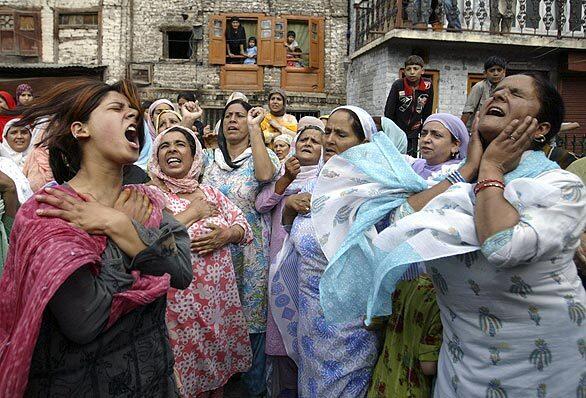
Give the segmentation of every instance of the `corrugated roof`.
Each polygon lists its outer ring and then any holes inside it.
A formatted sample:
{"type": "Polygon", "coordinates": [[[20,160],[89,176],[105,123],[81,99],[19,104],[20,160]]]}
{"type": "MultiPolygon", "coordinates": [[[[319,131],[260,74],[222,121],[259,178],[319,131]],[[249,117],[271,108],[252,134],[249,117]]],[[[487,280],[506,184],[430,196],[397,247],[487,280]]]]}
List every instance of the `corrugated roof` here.
{"type": "Polygon", "coordinates": [[[104,69],[108,67],[105,65],[93,65],[71,64],[65,64],[43,63],[0,63],[0,69],[80,69],[91,70],[104,69]]]}

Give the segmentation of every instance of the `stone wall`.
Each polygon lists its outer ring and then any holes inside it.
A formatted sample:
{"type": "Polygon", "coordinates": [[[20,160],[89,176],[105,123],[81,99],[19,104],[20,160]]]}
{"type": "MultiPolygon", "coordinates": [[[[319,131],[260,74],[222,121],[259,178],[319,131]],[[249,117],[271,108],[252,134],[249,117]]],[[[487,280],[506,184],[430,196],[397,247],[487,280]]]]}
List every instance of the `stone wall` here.
{"type": "Polygon", "coordinates": [[[348,103],[360,106],[374,115],[383,115],[386,99],[392,84],[399,76],[399,71],[404,65],[404,60],[410,55],[415,47],[422,49],[429,54],[429,61],[425,68],[439,71],[439,96],[438,111],[460,115],[466,101],[468,73],[483,73],[484,60],[492,55],[499,55],[508,60],[516,71],[529,70],[548,71],[553,82],[557,80],[558,61],[557,54],[542,57],[538,59],[527,57],[527,50],[522,51],[511,47],[502,47],[498,51],[448,43],[442,43],[441,45],[401,44],[391,41],[377,47],[353,59],[348,69],[347,86],[348,103]],[[515,64],[516,61],[525,61],[532,58],[530,63],[515,64]]]}
{"type": "MultiPolygon", "coordinates": [[[[321,16],[325,17],[325,93],[291,93],[291,108],[299,110],[316,110],[326,112],[345,101],[346,79],[346,62],[347,0],[318,0],[311,2],[304,0],[168,0],[164,2],[154,2],[150,0],[0,0],[0,5],[17,8],[36,8],[41,10],[42,40],[42,62],[63,64],[106,65],[105,80],[111,82],[127,76],[129,63],[153,65],[153,84],[140,88],[144,98],[172,97],[182,90],[198,91],[206,106],[221,107],[229,93],[220,91],[220,66],[208,65],[208,23],[211,16],[223,13],[254,13],[274,16],[285,15],[321,16]],[[191,60],[169,60],[163,58],[164,32],[165,27],[187,27],[202,26],[204,39],[198,42],[196,56],[191,60]],[[98,29],[60,29],[58,37],[54,37],[55,9],[87,9],[101,6],[101,23],[98,29]]],[[[280,85],[280,68],[265,67],[264,90],[254,96],[261,103],[266,101],[266,92],[272,87],[280,85]]]]}

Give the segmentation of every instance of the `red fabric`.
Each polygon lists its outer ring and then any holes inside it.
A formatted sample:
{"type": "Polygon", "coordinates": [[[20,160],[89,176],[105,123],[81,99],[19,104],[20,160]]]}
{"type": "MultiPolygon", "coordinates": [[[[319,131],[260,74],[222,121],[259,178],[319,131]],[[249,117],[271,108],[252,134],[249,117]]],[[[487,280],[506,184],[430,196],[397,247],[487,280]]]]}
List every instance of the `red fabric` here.
{"type": "MultiPolygon", "coordinates": [[[[19,397],[24,394],[28,380],[29,368],[45,308],[51,298],[64,281],[74,272],[83,265],[93,264],[92,271],[99,273],[101,257],[108,239],[104,236],[90,235],[60,219],[42,218],[36,215],[36,209],[48,207],[32,198],[20,208],[16,217],[10,237],[11,243],[3,276],[0,282],[0,397],[19,397]]],[[[115,295],[113,299],[108,327],[124,314],[139,306],[144,305],[167,293],[170,278],[167,274],[160,277],[148,276],[141,276],[139,272],[132,272],[135,282],[129,290],[115,295]]],[[[153,212],[146,226],[153,227],[160,225],[164,200],[160,191],[144,186],[130,186],[150,196],[153,212]]],[[[72,195],[77,196],[72,190],[62,187],[55,187],[72,195]]]]}
{"type": "MultiPolygon", "coordinates": [[[[423,78],[420,78],[419,83],[416,89],[419,91],[427,91],[431,85],[431,83],[423,78]]],[[[409,83],[407,77],[403,78],[403,82],[405,94],[407,96],[412,96],[413,94],[413,88],[409,83]]]]}
{"type": "MultiPolygon", "coordinates": [[[[14,109],[16,106],[16,102],[10,93],[9,93],[5,91],[0,91],[0,96],[5,100],[7,104],[9,109],[14,109]]],[[[17,116],[12,116],[0,115],[0,142],[2,142],[3,138],[3,134],[2,134],[5,126],[8,121],[16,117],[17,116]]]]}

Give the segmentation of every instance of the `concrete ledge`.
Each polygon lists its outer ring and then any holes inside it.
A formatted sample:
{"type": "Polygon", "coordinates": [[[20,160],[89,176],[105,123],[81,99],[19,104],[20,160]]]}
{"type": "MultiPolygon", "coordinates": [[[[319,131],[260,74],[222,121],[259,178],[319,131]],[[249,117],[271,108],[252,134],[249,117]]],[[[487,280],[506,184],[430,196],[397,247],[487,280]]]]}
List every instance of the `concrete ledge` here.
{"type": "Polygon", "coordinates": [[[578,49],[586,49],[586,42],[585,38],[565,38],[558,39],[554,36],[540,36],[510,33],[506,35],[492,35],[487,32],[483,32],[465,31],[461,33],[447,32],[441,32],[406,29],[392,29],[380,37],[362,47],[351,54],[350,58],[354,59],[370,51],[384,43],[394,39],[432,41],[437,42],[472,43],[487,45],[503,45],[525,47],[542,47],[555,48],[578,49]]]}

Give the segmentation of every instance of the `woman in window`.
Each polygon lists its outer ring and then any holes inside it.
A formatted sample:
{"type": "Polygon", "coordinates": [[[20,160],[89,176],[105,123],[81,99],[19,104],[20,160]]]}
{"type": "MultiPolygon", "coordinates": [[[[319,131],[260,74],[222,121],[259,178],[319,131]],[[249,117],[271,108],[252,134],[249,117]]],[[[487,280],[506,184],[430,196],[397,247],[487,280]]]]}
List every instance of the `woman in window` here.
{"type": "Polygon", "coordinates": [[[244,375],[243,380],[248,390],[249,396],[255,397],[265,393],[265,342],[267,299],[268,252],[270,228],[267,221],[255,210],[255,199],[263,185],[271,182],[278,178],[280,171],[280,162],[274,153],[265,147],[260,126],[265,113],[262,108],[253,108],[248,103],[239,99],[228,103],[224,110],[218,139],[219,148],[212,150],[206,150],[205,167],[202,183],[213,186],[218,189],[243,212],[252,230],[253,236],[252,244],[244,246],[232,246],[232,255],[240,296],[247,321],[254,355],[251,370],[244,375]]]}
{"type": "Polygon", "coordinates": [[[232,17],[230,20],[230,26],[226,30],[227,63],[232,64],[242,64],[245,57],[246,59],[245,47],[247,47],[247,39],[244,27],[242,26],[238,17],[232,17]]]}
{"type": "Polygon", "coordinates": [[[230,245],[245,245],[252,241],[252,231],[242,212],[215,187],[198,183],[203,164],[203,149],[192,131],[181,126],[175,126],[162,132],[154,142],[154,151],[148,168],[154,182],[163,192],[167,200],[168,207],[188,229],[192,243],[191,261],[193,265],[194,281],[186,290],[171,289],[168,294],[167,320],[182,396],[200,398],[222,396],[223,386],[233,374],[247,371],[251,365],[252,355],[246,322],[239,297],[230,249],[230,245]]]}
{"type": "Polygon", "coordinates": [[[40,98],[34,107],[15,109],[24,116],[17,124],[30,125],[45,115],[53,115],[45,134],[55,178],[60,185],[46,190],[23,205],[18,212],[11,236],[12,240],[0,288],[0,391],[3,396],[77,396],[94,395],[110,397],[133,393],[138,396],[173,397],[177,395],[171,350],[165,321],[166,295],[169,287],[185,289],[192,280],[189,240],[185,227],[164,210],[164,200],[159,190],[144,186],[122,187],[122,165],[132,164],[139,156],[141,123],[137,90],[130,83],[122,82],[111,85],[92,80],[78,80],[57,85],[50,95],[40,98]]]}

